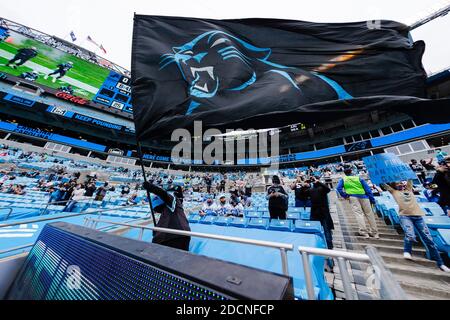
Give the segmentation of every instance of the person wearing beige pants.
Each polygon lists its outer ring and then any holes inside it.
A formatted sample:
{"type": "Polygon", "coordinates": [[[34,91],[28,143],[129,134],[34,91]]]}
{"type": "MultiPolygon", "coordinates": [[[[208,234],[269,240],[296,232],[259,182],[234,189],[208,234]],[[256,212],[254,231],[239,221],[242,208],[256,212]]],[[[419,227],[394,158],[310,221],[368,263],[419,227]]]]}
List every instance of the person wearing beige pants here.
{"type": "Polygon", "coordinates": [[[360,235],[366,236],[367,235],[378,235],[378,229],[376,223],[375,218],[369,198],[359,198],[350,196],[348,199],[357,221],[360,235]],[[367,219],[369,228],[367,226],[365,219],[367,219]]]}
{"type": "Polygon", "coordinates": [[[349,202],[354,213],[359,227],[359,235],[368,238],[371,236],[377,239],[379,238],[378,230],[375,219],[374,213],[372,210],[371,204],[375,203],[375,200],[371,190],[366,181],[358,175],[353,175],[353,171],[351,166],[347,166],[344,170],[345,175],[340,180],[336,188],[336,189],[340,196],[349,202]],[[365,219],[367,219],[369,224],[369,228],[367,227],[365,219]]]}

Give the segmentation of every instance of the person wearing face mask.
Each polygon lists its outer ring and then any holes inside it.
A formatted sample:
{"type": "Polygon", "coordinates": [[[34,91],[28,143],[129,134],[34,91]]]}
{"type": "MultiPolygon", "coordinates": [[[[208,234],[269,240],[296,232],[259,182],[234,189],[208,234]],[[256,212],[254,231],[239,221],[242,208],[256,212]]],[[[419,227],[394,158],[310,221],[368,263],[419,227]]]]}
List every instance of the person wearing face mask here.
{"type": "Polygon", "coordinates": [[[400,224],[405,233],[404,242],[404,259],[413,260],[411,255],[413,242],[417,242],[416,237],[416,231],[420,234],[422,240],[430,253],[431,259],[435,261],[440,269],[445,272],[450,272],[450,268],[446,267],[439,253],[428,228],[423,218],[425,214],[418,204],[415,196],[413,193],[413,185],[411,181],[406,182],[408,183],[397,182],[383,185],[384,188],[392,194],[399,207],[400,224]]]}
{"type": "Polygon", "coordinates": [[[444,213],[450,216],[450,169],[449,171],[450,165],[450,157],[445,157],[441,165],[436,168],[436,173],[431,183],[437,185],[437,189],[440,193],[438,203],[441,207],[443,209],[444,213]]]}
{"type": "MultiPolygon", "coordinates": [[[[183,208],[183,205],[179,198],[173,193],[165,190],[147,181],[143,183],[143,188],[154,195],[151,199],[153,210],[161,215],[155,226],[161,228],[165,228],[186,231],[191,231],[188,221],[183,208]]],[[[189,251],[190,236],[179,235],[175,234],[158,231],[153,231],[152,243],[163,245],[183,250],[189,251]]]]}
{"type": "Polygon", "coordinates": [[[213,198],[209,195],[208,195],[205,202],[203,204],[202,208],[199,213],[200,216],[211,215],[217,215],[217,211],[218,207],[217,206],[214,202],[213,198]]]}
{"type": "Polygon", "coordinates": [[[286,219],[286,213],[288,206],[288,196],[286,192],[282,186],[281,187],[281,182],[278,176],[274,175],[272,178],[272,185],[268,188],[266,197],[269,201],[268,202],[269,211],[271,219],[286,219]]]}
{"type": "Polygon", "coordinates": [[[226,196],[225,195],[221,195],[219,198],[219,203],[217,204],[217,208],[216,208],[218,215],[226,215],[230,209],[231,209],[229,204],[228,204],[226,200],[226,196]]]}
{"type": "Polygon", "coordinates": [[[239,217],[243,217],[243,215],[244,209],[242,204],[241,203],[234,200],[231,200],[230,202],[230,206],[228,211],[226,214],[226,216],[232,216],[239,217]]]}

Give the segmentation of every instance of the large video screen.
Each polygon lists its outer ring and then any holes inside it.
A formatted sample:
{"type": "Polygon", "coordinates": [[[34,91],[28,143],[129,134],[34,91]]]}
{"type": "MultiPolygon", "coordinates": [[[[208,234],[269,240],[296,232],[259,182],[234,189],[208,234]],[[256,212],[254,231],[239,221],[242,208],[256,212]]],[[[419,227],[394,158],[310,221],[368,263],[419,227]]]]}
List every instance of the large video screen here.
{"type": "Polygon", "coordinates": [[[4,28],[0,28],[0,73],[12,75],[37,84],[45,89],[50,87],[52,93],[61,92],[66,96],[56,95],[61,98],[75,102],[82,101],[90,101],[127,112],[132,112],[130,97],[131,89],[128,84],[130,79],[117,73],[47,45],[34,39],[4,28]],[[84,100],[69,99],[71,96],[83,99],[84,100]]]}

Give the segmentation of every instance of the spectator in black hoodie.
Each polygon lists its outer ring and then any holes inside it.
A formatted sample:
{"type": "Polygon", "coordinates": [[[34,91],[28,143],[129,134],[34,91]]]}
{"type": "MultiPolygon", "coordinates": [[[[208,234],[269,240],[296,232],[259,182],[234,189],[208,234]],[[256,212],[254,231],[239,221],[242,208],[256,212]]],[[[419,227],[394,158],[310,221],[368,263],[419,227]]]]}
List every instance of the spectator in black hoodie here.
{"type": "Polygon", "coordinates": [[[333,249],[332,231],[334,228],[334,224],[330,214],[327,194],[332,190],[313,176],[312,179],[312,187],[309,191],[311,202],[311,213],[310,220],[315,221],[319,221],[324,229],[324,233],[327,244],[328,249],[333,249]]]}
{"type": "Polygon", "coordinates": [[[440,166],[436,168],[436,173],[431,184],[436,184],[438,190],[440,194],[438,203],[443,210],[445,214],[450,215],[450,161],[450,157],[446,157],[443,162],[440,166]]]}
{"type": "MultiPolygon", "coordinates": [[[[148,191],[157,196],[152,201],[154,211],[161,214],[159,220],[155,225],[156,227],[180,230],[191,231],[188,221],[184,212],[182,200],[175,195],[179,192],[172,194],[157,186],[146,181],[143,186],[148,191]]],[[[158,244],[189,251],[190,236],[186,236],[154,231],[153,234],[153,238],[152,242],[158,244]]]]}
{"type": "Polygon", "coordinates": [[[274,175],[272,178],[272,186],[269,187],[267,191],[267,196],[270,216],[271,219],[277,218],[280,219],[286,219],[286,213],[288,206],[288,196],[286,192],[282,186],[281,187],[281,182],[278,176],[274,175]]]}

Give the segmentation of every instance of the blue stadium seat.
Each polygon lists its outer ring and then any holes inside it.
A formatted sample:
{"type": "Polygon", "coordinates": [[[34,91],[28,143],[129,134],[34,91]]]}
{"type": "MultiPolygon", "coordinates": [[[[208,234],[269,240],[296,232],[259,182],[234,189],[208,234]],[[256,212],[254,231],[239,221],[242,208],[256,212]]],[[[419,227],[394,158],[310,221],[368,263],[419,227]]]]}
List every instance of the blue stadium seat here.
{"type": "Polygon", "coordinates": [[[232,221],[229,222],[229,226],[244,228],[246,227],[249,220],[248,218],[233,218],[232,221]]]}
{"type": "Polygon", "coordinates": [[[208,216],[203,217],[199,222],[203,224],[212,224],[217,220],[217,216],[210,215],[206,215],[208,216]]]}
{"type": "Polygon", "coordinates": [[[432,229],[450,229],[450,218],[447,216],[437,216],[439,217],[433,216],[425,217],[424,218],[424,219],[428,227],[432,229]]]}
{"type": "Polygon", "coordinates": [[[261,218],[262,214],[261,212],[255,211],[248,211],[245,215],[245,217],[250,218],[261,218]]]}
{"type": "Polygon", "coordinates": [[[188,221],[191,223],[198,223],[200,221],[202,217],[200,215],[194,214],[190,214],[188,217],[188,221]]]}
{"type": "Polygon", "coordinates": [[[266,211],[262,213],[262,218],[266,219],[270,219],[270,213],[267,211],[266,211]]]}
{"type": "Polygon", "coordinates": [[[300,219],[300,212],[287,212],[286,218],[292,220],[296,220],[300,219]]]}
{"type": "Polygon", "coordinates": [[[272,219],[270,222],[268,229],[270,230],[283,231],[292,231],[293,223],[291,220],[284,220],[276,219],[272,219]]]}
{"type": "Polygon", "coordinates": [[[435,238],[434,236],[434,240],[439,250],[446,253],[449,257],[450,259],[450,229],[437,229],[437,233],[435,238]]]}
{"type": "Polygon", "coordinates": [[[233,217],[231,217],[219,216],[214,222],[215,225],[226,226],[228,226],[233,219],[233,217]]]}
{"type": "Polygon", "coordinates": [[[269,220],[268,219],[256,218],[251,218],[248,223],[247,226],[248,227],[260,229],[267,229],[269,224],[269,220]]]}
{"type": "Polygon", "coordinates": [[[310,221],[296,220],[295,223],[294,228],[294,232],[303,233],[322,233],[323,229],[320,222],[318,221],[310,221]]]}

